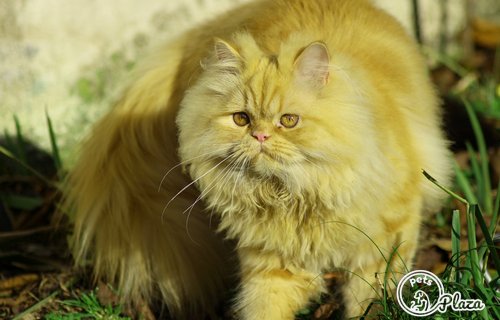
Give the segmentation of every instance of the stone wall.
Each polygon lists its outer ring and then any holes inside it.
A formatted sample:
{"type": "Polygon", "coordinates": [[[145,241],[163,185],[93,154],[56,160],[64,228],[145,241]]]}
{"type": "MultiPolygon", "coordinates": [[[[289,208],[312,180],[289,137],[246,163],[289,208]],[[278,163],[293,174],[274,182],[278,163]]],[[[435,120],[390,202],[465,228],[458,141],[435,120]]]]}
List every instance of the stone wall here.
{"type": "MultiPolygon", "coordinates": [[[[0,0],[0,134],[7,130],[12,133],[14,127],[13,114],[19,118],[25,135],[46,149],[50,145],[45,122],[45,109],[49,113],[63,147],[73,145],[89,127],[90,123],[100,116],[109,106],[111,98],[128,70],[142,53],[153,45],[175,36],[190,26],[210,17],[244,0],[105,0],[0,0]]],[[[453,44],[465,26],[464,0],[420,0],[424,38],[431,47],[439,46],[439,34],[444,27],[447,39],[453,44]],[[441,2],[446,4],[448,16],[446,26],[442,23],[441,2]]],[[[412,32],[412,14],[410,0],[375,0],[379,5],[393,14],[412,32]]]]}

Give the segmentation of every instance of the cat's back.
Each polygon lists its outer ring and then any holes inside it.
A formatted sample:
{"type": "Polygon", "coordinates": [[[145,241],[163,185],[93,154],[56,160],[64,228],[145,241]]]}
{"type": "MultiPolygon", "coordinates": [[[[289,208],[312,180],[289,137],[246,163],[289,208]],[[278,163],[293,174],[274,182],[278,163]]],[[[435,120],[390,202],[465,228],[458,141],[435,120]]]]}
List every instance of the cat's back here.
{"type": "Polygon", "coordinates": [[[197,28],[186,37],[197,38],[191,49],[206,49],[206,45],[211,43],[214,36],[227,39],[239,32],[249,32],[262,49],[277,53],[281,43],[297,32],[310,34],[336,45],[340,48],[342,44],[346,46],[358,42],[370,41],[370,34],[379,34],[382,38],[384,34],[391,34],[392,41],[396,37],[407,40],[407,34],[396,20],[383,11],[374,6],[370,0],[258,0],[240,6],[221,16],[217,17],[197,28]]]}
{"type": "MultiPolygon", "coordinates": [[[[359,66],[365,68],[379,69],[385,73],[389,72],[394,80],[401,83],[406,82],[400,70],[420,72],[414,66],[422,66],[421,58],[417,47],[402,26],[391,16],[381,9],[377,8],[370,0],[259,0],[245,4],[207,22],[185,34],[183,38],[183,60],[178,68],[190,77],[179,77],[178,80],[192,83],[202,71],[199,63],[213,50],[214,38],[220,38],[230,42],[240,33],[249,33],[263,52],[270,55],[277,55],[286,43],[296,42],[299,48],[306,42],[322,41],[326,44],[332,54],[346,55],[356,60],[359,66]]],[[[241,49],[242,43],[232,43],[237,50],[241,49]]]]}

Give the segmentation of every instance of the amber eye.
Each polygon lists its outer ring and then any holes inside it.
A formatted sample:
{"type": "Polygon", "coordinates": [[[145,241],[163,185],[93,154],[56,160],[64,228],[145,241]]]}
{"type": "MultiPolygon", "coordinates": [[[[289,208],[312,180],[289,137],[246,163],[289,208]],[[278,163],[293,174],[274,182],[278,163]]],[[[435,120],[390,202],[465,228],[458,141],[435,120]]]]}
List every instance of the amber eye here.
{"type": "Polygon", "coordinates": [[[239,126],[245,126],[249,124],[250,122],[249,116],[244,112],[238,112],[233,114],[233,121],[239,126]]]}
{"type": "Polygon", "coordinates": [[[295,127],[298,123],[299,121],[299,117],[298,115],[290,114],[285,114],[280,118],[280,122],[283,126],[287,128],[291,128],[295,127]]]}

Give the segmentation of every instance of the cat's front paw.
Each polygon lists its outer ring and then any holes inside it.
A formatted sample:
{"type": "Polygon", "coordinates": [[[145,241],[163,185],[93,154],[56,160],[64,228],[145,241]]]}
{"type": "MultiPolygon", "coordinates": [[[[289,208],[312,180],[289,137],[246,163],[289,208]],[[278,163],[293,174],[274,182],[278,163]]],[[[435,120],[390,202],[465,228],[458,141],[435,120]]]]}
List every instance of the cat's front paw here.
{"type": "Polygon", "coordinates": [[[310,298],[316,296],[322,291],[323,285],[322,279],[318,279],[311,273],[304,272],[298,273],[293,273],[286,269],[275,269],[271,270],[259,271],[253,270],[243,275],[242,280],[241,290],[237,298],[236,309],[240,319],[245,320],[294,320],[296,312],[308,304],[310,298]]]}

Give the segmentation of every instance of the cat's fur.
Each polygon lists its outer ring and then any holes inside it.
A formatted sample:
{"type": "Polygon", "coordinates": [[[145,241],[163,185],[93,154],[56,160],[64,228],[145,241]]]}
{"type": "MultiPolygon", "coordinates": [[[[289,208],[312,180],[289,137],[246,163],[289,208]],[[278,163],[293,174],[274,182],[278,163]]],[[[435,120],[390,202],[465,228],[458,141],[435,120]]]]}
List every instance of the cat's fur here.
{"type": "Polygon", "coordinates": [[[236,259],[241,283],[234,306],[242,319],[292,319],[295,312],[325,290],[321,273],[336,268],[348,271],[349,279],[343,292],[348,316],[358,316],[376,294],[369,286],[378,287],[393,249],[399,249],[391,264],[396,274],[410,268],[417,244],[422,213],[437,208],[443,194],[426,181],[420,170],[425,169],[445,184],[450,176],[449,154],[440,126],[439,104],[416,45],[394,19],[364,0],[281,0],[250,3],[194,30],[162,49],[153,56],[113,110],[96,125],[69,177],[67,199],[75,214],[74,254],[78,261],[92,257],[95,274],[117,284],[126,299],[147,302],[158,291],[173,313],[186,318],[200,310],[210,310],[232,284],[236,259]],[[296,127],[286,129],[279,122],[283,113],[301,116],[296,127]],[[240,127],[232,120],[235,112],[247,112],[251,123],[240,127]],[[238,259],[233,258],[232,243],[220,240],[223,234],[234,241],[238,259]],[[261,144],[256,138],[258,133],[267,135],[261,144]]]}

